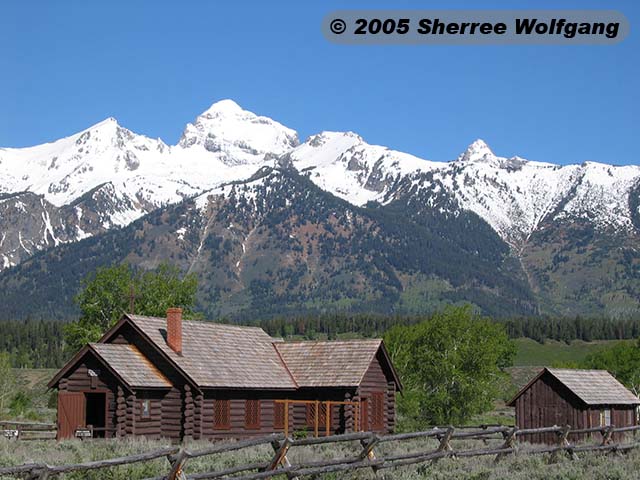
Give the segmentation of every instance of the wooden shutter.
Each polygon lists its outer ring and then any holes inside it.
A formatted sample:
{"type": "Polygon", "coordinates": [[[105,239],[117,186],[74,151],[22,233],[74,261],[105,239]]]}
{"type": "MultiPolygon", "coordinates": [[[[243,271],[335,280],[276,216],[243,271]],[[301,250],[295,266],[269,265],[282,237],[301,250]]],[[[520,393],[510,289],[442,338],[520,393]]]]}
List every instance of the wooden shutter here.
{"type": "Polygon", "coordinates": [[[368,398],[362,398],[360,405],[360,413],[361,431],[369,431],[369,403],[368,398]]]}
{"type": "Polygon", "coordinates": [[[58,395],[57,430],[57,440],[72,438],[74,437],[76,428],[84,427],[85,419],[85,400],[84,393],[80,392],[67,392],[61,391],[58,395]]]}
{"type": "Polygon", "coordinates": [[[384,392],[374,392],[371,397],[372,416],[371,421],[373,430],[380,430],[384,429],[384,392]]]}
{"type": "Polygon", "coordinates": [[[285,407],[284,403],[280,402],[274,402],[274,429],[284,429],[285,419],[285,407]]]}
{"type": "Polygon", "coordinates": [[[260,400],[251,399],[245,401],[245,429],[260,429],[260,400]]]}
{"type": "Polygon", "coordinates": [[[230,412],[230,400],[226,399],[216,399],[214,402],[214,429],[231,429],[230,412]]]}

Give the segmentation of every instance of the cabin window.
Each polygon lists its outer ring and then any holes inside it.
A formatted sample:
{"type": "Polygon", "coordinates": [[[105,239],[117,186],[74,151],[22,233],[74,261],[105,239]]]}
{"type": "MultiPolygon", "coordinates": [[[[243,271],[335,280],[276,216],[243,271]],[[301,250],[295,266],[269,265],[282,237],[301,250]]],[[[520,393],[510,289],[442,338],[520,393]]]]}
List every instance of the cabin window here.
{"type": "Polygon", "coordinates": [[[600,425],[603,426],[611,426],[611,410],[609,409],[602,409],[600,413],[600,425]]]}
{"type": "Polygon", "coordinates": [[[230,414],[230,400],[226,399],[217,399],[214,403],[214,429],[231,429],[230,414]]]}
{"type": "Polygon", "coordinates": [[[245,400],[245,429],[260,429],[260,401],[252,399],[253,400],[245,400]]]}
{"type": "Polygon", "coordinates": [[[151,403],[149,399],[145,399],[141,400],[141,418],[143,419],[147,419],[151,418],[151,403]]]}
{"type": "Polygon", "coordinates": [[[285,423],[285,404],[282,402],[274,401],[274,429],[284,429],[285,423]]]}
{"type": "Polygon", "coordinates": [[[372,417],[371,419],[372,429],[377,430],[384,429],[384,392],[374,392],[371,396],[371,411],[372,417]]]}
{"type": "MultiPolygon", "coordinates": [[[[306,421],[307,427],[311,429],[315,429],[316,422],[315,421],[316,404],[314,402],[306,404],[306,421]]],[[[319,412],[318,425],[319,429],[324,429],[326,420],[326,404],[318,402],[318,414],[319,412]]]]}

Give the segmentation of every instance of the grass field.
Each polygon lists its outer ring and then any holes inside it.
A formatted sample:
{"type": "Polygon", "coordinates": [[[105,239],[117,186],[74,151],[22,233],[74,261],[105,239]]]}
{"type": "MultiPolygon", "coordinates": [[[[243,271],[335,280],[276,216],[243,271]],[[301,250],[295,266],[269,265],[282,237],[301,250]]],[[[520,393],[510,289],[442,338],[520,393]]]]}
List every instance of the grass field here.
{"type": "MultiPolygon", "coordinates": [[[[369,469],[325,475],[317,478],[332,480],[398,479],[409,480],[437,479],[486,480],[508,479],[512,480],[575,479],[593,480],[598,479],[621,480],[638,479],[637,472],[640,468],[640,450],[635,450],[619,456],[590,453],[582,453],[575,462],[562,455],[556,459],[548,455],[529,455],[525,452],[532,447],[523,444],[518,455],[505,457],[498,463],[494,463],[494,456],[450,459],[381,471],[375,474],[369,469]]],[[[145,452],[168,446],[167,442],[142,440],[43,442],[11,442],[0,438],[0,467],[34,462],[58,465],[105,459],[145,452]]],[[[236,452],[190,460],[186,470],[187,474],[215,471],[239,465],[265,462],[273,456],[273,450],[265,445],[236,452]]],[[[168,470],[168,460],[161,459],[150,462],[56,477],[63,479],[87,479],[134,480],[166,474],[168,470]]],[[[288,454],[289,460],[295,465],[309,464],[314,461],[353,457],[355,451],[361,451],[359,443],[292,448],[288,454]]],[[[431,451],[439,445],[434,439],[380,444],[375,450],[379,458],[411,452],[431,451]]],[[[453,442],[452,446],[457,449],[477,449],[500,445],[503,440],[491,440],[489,446],[477,441],[459,440],[453,442]]],[[[205,442],[193,442],[187,447],[197,449],[206,446],[205,442]]]]}
{"type": "Polygon", "coordinates": [[[552,340],[548,340],[543,345],[529,338],[520,338],[515,340],[517,347],[517,353],[514,362],[514,366],[556,366],[562,364],[576,364],[584,360],[588,355],[613,345],[620,342],[632,342],[635,340],[609,340],[586,342],[579,340],[575,340],[569,344],[552,340]]]}

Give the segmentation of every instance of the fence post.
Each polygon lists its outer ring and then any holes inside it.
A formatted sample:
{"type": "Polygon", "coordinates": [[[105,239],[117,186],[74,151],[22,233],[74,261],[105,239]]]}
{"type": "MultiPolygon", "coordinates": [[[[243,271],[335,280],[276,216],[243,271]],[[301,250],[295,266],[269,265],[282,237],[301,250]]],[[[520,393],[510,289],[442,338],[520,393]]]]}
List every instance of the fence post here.
{"type": "MultiPolygon", "coordinates": [[[[360,443],[363,448],[362,452],[358,456],[359,460],[364,460],[366,457],[370,460],[376,460],[376,456],[374,452],[373,453],[373,448],[378,444],[380,440],[379,436],[375,434],[371,434],[368,441],[365,439],[361,439],[360,443]]],[[[372,469],[375,475],[378,469],[376,466],[371,466],[372,469]]]]}
{"type": "MultiPolygon", "coordinates": [[[[454,426],[449,426],[445,433],[442,437],[437,437],[440,439],[440,443],[436,451],[437,452],[442,452],[444,451],[449,452],[453,450],[449,442],[451,439],[455,430],[454,426]]],[[[437,462],[438,458],[433,459],[433,463],[437,462]]],[[[454,457],[455,459],[455,455],[451,455],[454,457]]]]}
{"type": "Polygon", "coordinates": [[[186,480],[186,477],[183,471],[185,463],[188,459],[188,455],[184,449],[180,449],[176,455],[170,455],[167,457],[171,465],[171,469],[169,474],[166,480],[186,480]]]}
{"type": "MultiPolygon", "coordinates": [[[[516,447],[515,442],[517,437],[518,427],[516,426],[511,429],[505,436],[505,440],[501,448],[504,449],[509,448],[514,449],[514,454],[516,447]]],[[[494,460],[495,463],[499,462],[507,453],[502,452],[497,454],[494,460]]]]}
{"type": "Polygon", "coordinates": [[[560,432],[557,432],[558,446],[561,450],[559,450],[554,453],[554,460],[557,460],[558,455],[560,451],[566,450],[568,454],[573,461],[579,459],[573,450],[569,441],[568,440],[568,436],[571,430],[571,425],[565,425],[560,432]]]}
{"type": "Polygon", "coordinates": [[[609,425],[604,428],[601,433],[603,437],[601,445],[604,446],[610,444],[612,440],[612,438],[614,426],[609,425]]]}
{"type": "Polygon", "coordinates": [[[26,476],[27,480],[47,480],[51,474],[46,466],[42,467],[43,466],[36,468],[33,471],[32,469],[30,473],[27,477],[26,476]]]}
{"type": "MultiPolygon", "coordinates": [[[[287,453],[292,443],[292,439],[290,437],[286,437],[282,443],[276,440],[271,443],[273,449],[275,454],[270,464],[267,468],[267,470],[273,470],[277,469],[279,465],[283,465],[290,468],[291,464],[287,457],[287,453]]],[[[298,477],[290,473],[286,473],[287,478],[290,480],[298,480],[298,477]]]]}

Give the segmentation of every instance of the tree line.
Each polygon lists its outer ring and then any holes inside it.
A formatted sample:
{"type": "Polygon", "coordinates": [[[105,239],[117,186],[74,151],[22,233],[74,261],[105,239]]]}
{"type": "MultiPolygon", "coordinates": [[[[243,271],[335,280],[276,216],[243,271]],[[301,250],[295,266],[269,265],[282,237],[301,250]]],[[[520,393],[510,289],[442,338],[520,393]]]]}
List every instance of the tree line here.
{"type": "Polygon", "coordinates": [[[7,353],[10,364],[15,368],[58,368],[64,363],[66,356],[64,346],[64,322],[42,320],[8,321],[0,321],[0,353],[7,353]]]}
{"type": "MultiPolygon", "coordinates": [[[[634,338],[638,337],[638,322],[633,320],[586,319],[518,318],[498,321],[480,315],[468,305],[447,307],[430,315],[396,316],[373,314],[346,314],[304,315],[256,320],[252,324],[261,326],[272,336],[303,339],[382,336],[405,387],[398,404],[403,429],[418,429],[430,424],[462,423],[490,410],[496,398],[504,395],[507,376],[505,368],[512,365],[516,350],[512,338],[525,336],[541,341],[550,338],[560,341],[634,338]]],[[[182,306],[187,318],[198,319],[200,315],[195,311],[197,280],[194,275],[184,275],[175,267],[165,264],[152,271],[139,272],[126,263],[98,269],[84,280],[82,290],[74,299],[81,312],[78,320],[64,324],[54,321],[0,322],[0,414],[11,390],[11,367],[59,367],[87,342],[95,342],[129,310],[143,315],[164,316],[167,307],[182,306]]],[[[580,367],[608,369],[635,391],[640,391],[640,344],[627,342],[591,355],[580,367]]]]}
{"type": "MultiPolygon", "coordinates": [[[[14,368],[59,368],[83,341],[93,341],[100,336],[99,332],[114,322],[123,312],[127,311],[130,298],[128,278],[131,273],[120,268],[117,276],[121,277],[117,283],[121,291],[120,299],[117,303],[117,314],[100,324],[94,332],[85,319],[71,324],[53,320],[0,321],[0,352],[7,352],[14,368]]],[[[321,315],[311,314],[271,318],[242,323],[260,326],[272,336],[286,338],[315,339],[322,338],[333,339],[346,336],[359,337],[381,337],[394,326],[406,326],[419,323],[433,315],[412,316],[396,315],[335,313],[321,315]]],[[[496,321],[504,326],[507,335],[511,338],[527,337],[540,342],[550,339],[569,343],[574,340],[592,341],[597,340],[631,339],[640,337],[640,319],[626,319],[586,318],[577,316],[572,318],[516,318],[496,321]]],[[[141,310],[146,308],[142,297],[143,288],[139,288],[136,302],[141,310]]],[[[158,301],[154,314],[162,316],[161,310],[165,308],[164,302],[158,301]]],[[[97,284],[103,284],[108,272],[96,275],[97,284]]],[[[193,283],[190,279],[188,291],[194,292],[193,283]]],[[[223,318],[218,321],[229,323],[229,319],[223,318]]],[[[78,298],[88,302],[86,295],[78,298]]],[[[178,283],[172,272],[171,277],[178,283]]]]}

